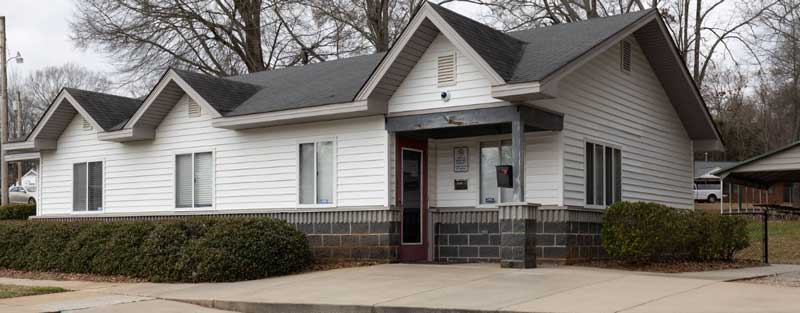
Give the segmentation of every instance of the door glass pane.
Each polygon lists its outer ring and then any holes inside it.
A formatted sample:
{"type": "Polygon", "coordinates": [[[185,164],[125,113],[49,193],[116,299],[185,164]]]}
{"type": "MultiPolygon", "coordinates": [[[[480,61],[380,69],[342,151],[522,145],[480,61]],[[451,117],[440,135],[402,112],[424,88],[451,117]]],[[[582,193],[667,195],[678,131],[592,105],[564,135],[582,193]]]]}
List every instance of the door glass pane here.
{"type": "Polygon", "coordinates": [[[606,191],[605,189],[606,204],[610,205],[614,203],[614,185],[613,162],[613,155],[612,148],[606,146],[605,151],[605,181],[606,191]]]}
{"type": "Polygon", "coordinates": [[[314,143],[306,143],[300,145],[300,183],[300,204],[315,204],[314,185],[315,174],[314,165],[314,143]]]}
{"type": "Polygon", "coordinates": [[[594,145],[590,143],[586,143],[585,152],[586,179],[586,188],[585,193],[586,199],[586,203],[590,205],[594,203],[594,145]]]}
{"type": "Polygon", "coordinates": [[[496,144],[481,144],[480,157],[480,204],[492,204],[500,202],[497,200],[498,192],[496,173],[496,166],[499,165],[500,159],[500,154],[499,149],[496,144]]]}
{"type": "Polygon", "coordinates": [[[102,209],[102,197],[103,173],[102,162],[89,162],[88,165],[88,210],[92,211],[96,211],[102,209]]]}
{"type": "Polygon", "coordinates": [[[322,204],[333,204],[333,185],[334,169],[333,158],[334,154],[333,147],[333,143],[329,141],[325,142],[318,142],[317,147],[317,203],[322,204]]]}
{"type": "Polygon", "coordinates": [[[192,189],[193,185],[192,176],[192,155],[189,154],[176,155],[176,181],[175,179],[176,189],[175,191],[176,195],[176,207],[192,207],[192,189]]]}
{"type": "Polygon", "coordinates": [[[402,230],[402,243],[422,243],[421,235],[422,227],[421,219],[422,195],[422,175],[421,171],[422,153],[418,151],[403,150],[402,155],[402,207],[403,213],[402,230]]]}
{"type": "Polygon", "coordinates": [[[194,203],[195,207],[211,206],[212,198],[212,155],[211,151],[206,153],[197,153],[194,157],[194,203]]]}
{"type": "Polygon", "coordinates": [[[603,177],[604,173],[603,166],[603,146],[595,145],[594,156],[594,167],[595,189],[594,193],[595,195],[595,205],[604,205],[604,184],[603,177]]]}
{"type": "Polygon", "coordinates": [[[87,193],[87,163],[77,163],[73,165],[73,211],[87,211],[86,191],[87,193]]]}
{"type": "Polygon", "coordinates": [[[615,180],[614,184],[615,186],[615,193],[614,198],[615,202],[622,201],[621,195],[622,183],[621,184],[622,176],[621,150],[615,148],[614,153],[614,170],[615,176],[614,174],[615,180]]]}
{"type": "MultiPolygon", "coordinates": [[[[512,141],[508,140],[504,140],[501,142],[500,155],[501,153],[500,165],[513,165],[512,141]]],[[[513,188],[500,188],[501,202],[508,202],[512,201],[513,197],[513,188]]],[[[496,171],[495,173],[495,181],[496,179],[496,171]]]]}

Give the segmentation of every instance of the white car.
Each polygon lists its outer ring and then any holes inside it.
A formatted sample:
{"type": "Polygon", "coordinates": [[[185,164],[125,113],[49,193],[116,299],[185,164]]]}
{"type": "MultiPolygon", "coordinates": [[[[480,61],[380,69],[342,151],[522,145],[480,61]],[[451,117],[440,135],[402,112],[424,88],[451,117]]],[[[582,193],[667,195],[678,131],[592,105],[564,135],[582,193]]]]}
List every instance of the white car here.
{"type": "Polygon", "coordinates": [[[11,186],[9,189],[9,203],[22,203],[35,204],[37,203],[36,196],[36,186],[11,186]]]}
{"type": "Polygon", "coordinates": [[[710,203],[714,203],[722,199],[727,196],[723,192],[721,182],[718,180],[715,181],[711,180],[706,180],[700,181],[696,180],[694,186],[694,200],[700,202],[704,201],[710,203]]]}

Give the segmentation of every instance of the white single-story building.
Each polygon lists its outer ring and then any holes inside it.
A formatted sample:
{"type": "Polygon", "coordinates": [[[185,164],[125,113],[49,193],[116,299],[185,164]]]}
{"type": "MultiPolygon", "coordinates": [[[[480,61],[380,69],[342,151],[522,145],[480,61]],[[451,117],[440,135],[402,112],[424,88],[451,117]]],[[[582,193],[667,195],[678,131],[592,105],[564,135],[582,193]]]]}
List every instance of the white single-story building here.
{"type": "Polygon", "coordinates": [[[723,142],[657,10],[650,10],[528,30],[504,33],[428,2],[416,14],[389,52],[225,78],[169,68],[144,100],[64,88],[25,141],[6,145],[10,156],[40,160],[39,207],[36,218],[84,218],[107,219],[222,214],[266,215],[289,221],[306,234],[319,257],[461,262],[498,261],[505,266],[528,267],[538,259],[565,261],[598,256],[601,209],[617,201],[652,201],[683,208],[693,207],[693,152],[723,150],[723,142]]]}

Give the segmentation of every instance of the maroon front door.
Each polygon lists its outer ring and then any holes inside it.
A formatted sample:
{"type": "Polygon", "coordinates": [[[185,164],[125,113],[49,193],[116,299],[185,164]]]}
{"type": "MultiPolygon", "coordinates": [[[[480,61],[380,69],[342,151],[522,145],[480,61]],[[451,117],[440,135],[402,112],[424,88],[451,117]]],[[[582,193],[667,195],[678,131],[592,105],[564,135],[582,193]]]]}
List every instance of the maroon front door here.
{"type": "Polygon", "coordinates": [[[427,260],[428,245],[427,226],[427,159],[427,142],[423,141],[404,138],[397,138],[397,198],[397,203],[402,212],[401,217],[401,242],[399,257],[401,261],[422,261],[427,260]]]}

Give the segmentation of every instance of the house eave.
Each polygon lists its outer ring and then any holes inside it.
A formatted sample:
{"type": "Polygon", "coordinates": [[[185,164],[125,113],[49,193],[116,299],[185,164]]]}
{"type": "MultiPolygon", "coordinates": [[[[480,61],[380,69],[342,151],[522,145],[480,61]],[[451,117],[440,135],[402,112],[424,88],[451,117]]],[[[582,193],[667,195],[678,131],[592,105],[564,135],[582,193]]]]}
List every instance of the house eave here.
{"type": "Polygon", "coordinates": [[[52,150],[56,148],[57,140],[39,139],[32,139],[26,141],[20,142],[8,143],[3,146],[3,150],[8,153],[24,153],[39,152],[45,150],[52,150]]]}
{"type": "Polygon", "coordinates": [[[515,83],[510,83],[494,86],[491,89],[491,96],[495,98],[510,102],[515,102],[547,99],[554,98],[557,94],[557,82],[544,83],[540,81],[531,81],[533,82],[515,83]]]}
{"type": "Polygon", "coordinates": [[[217,118],[212,120],[212,127],[235,130],[283,125],[346,118],[383,114],[386,110],[381,110],[379,105],[371,101],[363,100],[358,101],[325,105],[296,109],[228,117],[217,118]]]}
{"type": "Polygon", "coordinates": [[[97,139],[101,141],[118,142],[124,142],[154,139],[155,135],[155,130],[147,128],[140,128],[130,128],[113,131],[105,132],[101,132],[97,134],[97,139]]]}

